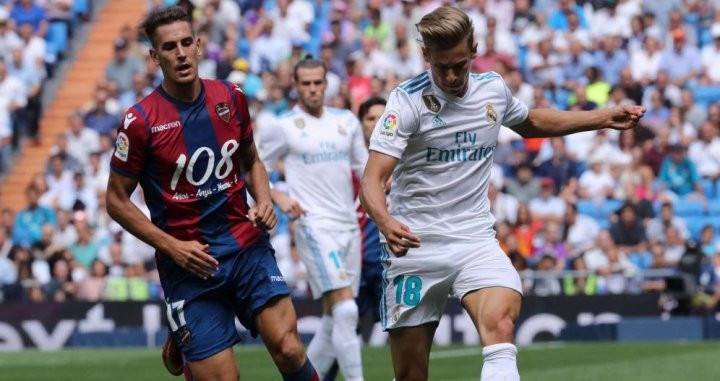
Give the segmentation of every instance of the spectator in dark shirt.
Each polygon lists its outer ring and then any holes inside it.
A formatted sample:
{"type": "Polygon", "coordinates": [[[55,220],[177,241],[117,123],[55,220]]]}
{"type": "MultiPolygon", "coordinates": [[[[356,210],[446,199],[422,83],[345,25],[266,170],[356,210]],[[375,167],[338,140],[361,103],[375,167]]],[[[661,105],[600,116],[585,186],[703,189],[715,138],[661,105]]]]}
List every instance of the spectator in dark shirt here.
{"type": "Polygon", "coordinates": [[[84,120],[85,125],[95,130],[101,135],[109,134],[113,135],[115,131],[120,125],[120,121],[117,116],[108,112],[105,108],[109,95],[106,89],[98,89],[95,94],[94,108],[87,113],[84,120]]]}
{"type": "Polygon", "coordinates": [[[636,211],[633,206],[629,204],[625,204],[619,211],[620,216],[619,221],[613,224],[610,229],[610,233],[613,239],[619,248],[627,253],[633,253],[645,251],[647,247],[646,240],[646,235],[645,228],[642,223],[637,217],[636,211]]]}

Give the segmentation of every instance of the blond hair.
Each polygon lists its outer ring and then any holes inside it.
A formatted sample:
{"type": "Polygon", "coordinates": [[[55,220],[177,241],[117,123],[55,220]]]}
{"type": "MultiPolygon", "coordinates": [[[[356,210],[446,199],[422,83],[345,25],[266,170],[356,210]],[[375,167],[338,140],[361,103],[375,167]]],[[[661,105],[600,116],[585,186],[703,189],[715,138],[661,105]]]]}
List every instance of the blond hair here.
{"type": "Polygon", "coordinates": [[[471,21],[466,13],[456,8],[452,7],[443,6],[424,16],[416,26],[417,30],[422,38],[422,43],[425,49],[442,48],[450,48],[455,46],[464,39],[467,39],[468,48],[472,48],[473,42],[474,28],[471,21]]]}

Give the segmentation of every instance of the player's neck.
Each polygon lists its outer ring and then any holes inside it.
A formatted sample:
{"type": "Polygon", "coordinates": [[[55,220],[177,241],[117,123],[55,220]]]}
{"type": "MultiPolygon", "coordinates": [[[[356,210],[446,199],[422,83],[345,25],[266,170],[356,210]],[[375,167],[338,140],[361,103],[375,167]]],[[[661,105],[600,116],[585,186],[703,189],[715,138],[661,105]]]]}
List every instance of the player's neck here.
{"type": "Polygon", "coordinates": [[[324,106],[322,106],[316,109],[311,109],[307,107],[301,103],[297,103],[302,111],[316,118],[321,118],[324,110],[324,106]]]}
{"type": "Polygon", "coordinates": [[[202,86],[199,77],[196,80],[188,84],[180,84],[171,82],[166,79],[162,82],[161,86],[166,93],[173,98],[180,101],[190,103],[196,100],[200,94],[202,86]]]}

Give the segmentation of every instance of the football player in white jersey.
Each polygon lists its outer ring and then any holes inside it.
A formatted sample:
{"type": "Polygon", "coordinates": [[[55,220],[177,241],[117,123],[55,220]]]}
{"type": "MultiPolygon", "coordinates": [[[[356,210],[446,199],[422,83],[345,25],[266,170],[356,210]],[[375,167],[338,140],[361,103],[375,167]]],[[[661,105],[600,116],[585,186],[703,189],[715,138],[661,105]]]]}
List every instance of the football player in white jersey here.
{"type": "Polygon", "coordinates": [[[327,69],[321,61],[306,58],[298,63],[294,71],[295,88],[300,100],[292,110],[279,117],[276,123],[260,131],[262,157],[269,169],[279,160],[283,160],[289,195],[273,190],[272,197],[281,210],[296,220],[294,234],[299,255],[307,269],[310,286],[314,297],[323,299],[323,315],[320,327],[308,347],[308,355],[322,379],[336,358],[345,380],[363,380],[360,341],[357,336],[358,308],[354,299],[358,291],[361,266],[361,237],[355,211],[352,171],[360,178],[368,156],[361,125],[351,111],[331,108],[323,105],[327,69]]]}
{"type": "Polygon", "coordinates": [[[431,69],[402,84],[391,93],[384,114],[377,124],[370,142],[370,156],[362,182],[361,199],[385,239],[383,261],[385,271],[381,321],[389,333],[395,376],[398,381],[427,379],[429,354],[434,334],[449,294],[458,297],[471,318],[482,340],[484,363],[480,380],[519,380],[516,359],[517,348],[513,345],[513,328],[520,309],[522,290],[519,276],[495,239],[494,224],[487,195],[489,175],[500,125],[508,126],[525,137],[549,137],[602,128],[632,129],[645,112],[641,106],[626,106],[587,112],[566,112],[547,109],[530,110],[512,95],[501,77],[497,73],[469,74],[469,67],[476,54],[472,23],[464,12],[452,7],[440,7],[422,18],[417,27],[423,42],[422,52],[431,69]],[[382,184],[393,175],[388,209],[382,184]]]}

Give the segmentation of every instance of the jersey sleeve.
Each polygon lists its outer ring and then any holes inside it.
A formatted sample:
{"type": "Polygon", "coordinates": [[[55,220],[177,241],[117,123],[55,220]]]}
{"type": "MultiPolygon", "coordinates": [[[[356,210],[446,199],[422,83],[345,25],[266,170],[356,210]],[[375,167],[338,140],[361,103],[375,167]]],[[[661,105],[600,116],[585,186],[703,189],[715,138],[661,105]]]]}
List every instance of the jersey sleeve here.
{"type": "Polygon", "coordinates": [[[111,169],[125,176],[138,178],[144,168],[147,157],[149,142],[149,133],[147,124],[143,115],[136,108],[129,108],[126,113],[122,124],[117,128],[117,135],[114,152],[110,162],[111,169]]]}
{"type": "Polygon", "coordinates": [[[518,98],[514,97],[504,81],[505,80],[501,80],[502,85],[505,92],[507,106],[503,117],[502,124],[507,127],[511,127],[519,124],[523,122],[528,118],[529,111],[528,107],[522,102],[518,98]]]}
{"type": "Polygon", "coordinates": [[[260,157],[264,164],[268,172],[271,172],[278,160],[282,160],[287,153],[288,148],[286,135],[281,124],[281,120],[276,119],[271,123],[261,129],[259,133],[259,151],[260,157]]]}
{"type": "Polygon", "coordinates": [[[358,178],[361,178],[368,158],[368,151],[365,145],[363,130],[357,118],[350,112],[349,123],[352,130],[351,153],[351,168],[358,178]]]}
{"type": "Polygon", "coordinates": [[[253,130],[252,121],[250,117],[248,104],[246,96],[240,88],[233,84],[230,84],[233,99],[237,109],[236,111],[240,122],[240,135],[239,140],[240,144],[248,144],[253,142],[253,130]]]}
{"type": "Polygon", "coordinates": [[[384,112],[381,118],[379,119],[371,136],[369,149],[375,151],[389,155],[399,159],[402,155],[407,145],[409,137],[417,130],[419,117],[417,111],[408,94],[400,89],[396,88],[390,95],[384,112]]]}

